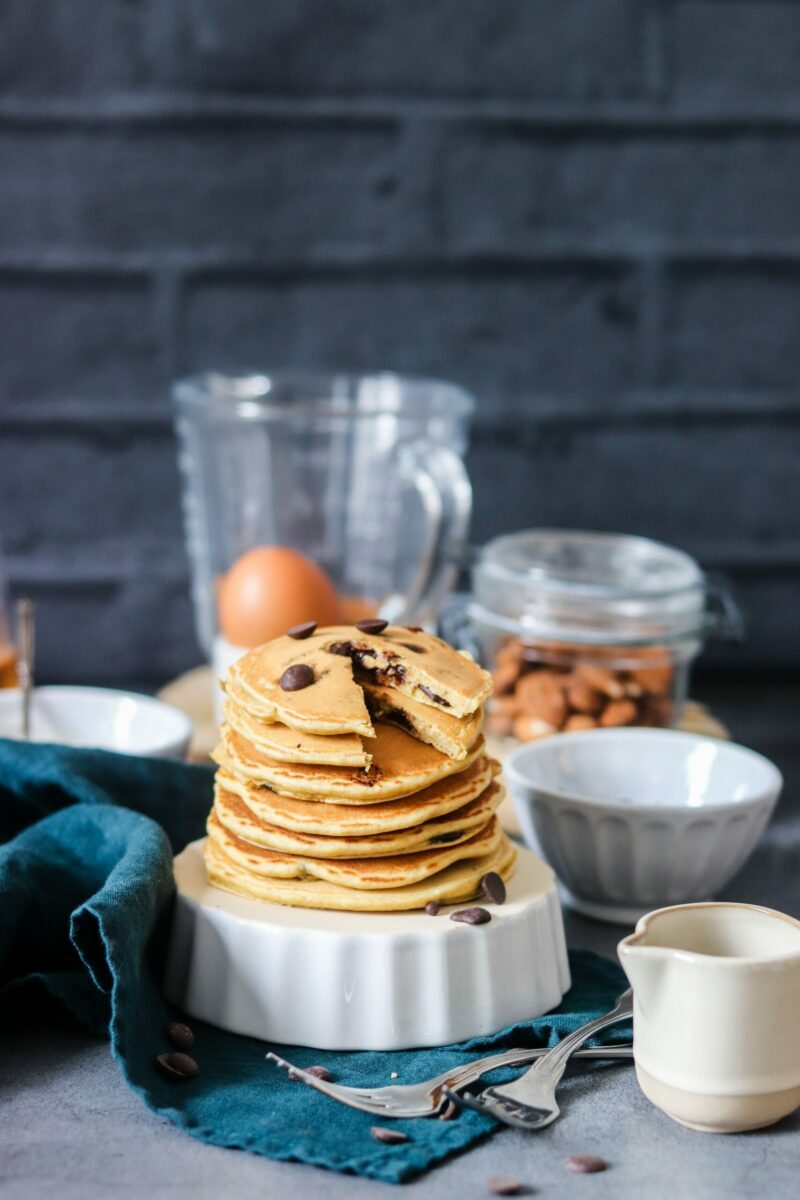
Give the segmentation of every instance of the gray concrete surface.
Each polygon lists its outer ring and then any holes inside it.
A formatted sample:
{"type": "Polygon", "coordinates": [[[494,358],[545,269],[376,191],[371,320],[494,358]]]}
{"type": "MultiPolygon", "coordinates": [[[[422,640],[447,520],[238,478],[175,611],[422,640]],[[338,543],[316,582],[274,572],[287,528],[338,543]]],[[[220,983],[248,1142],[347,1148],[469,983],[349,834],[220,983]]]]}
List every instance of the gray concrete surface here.
{"type": "MultiPolygon", "coordinates": [[[[54,1019],[46,1028],[0,1029],[0,1200],[140,1200],[238,1200],[284,1196],[306,1200],[332,1200],[389,1195],[393,1186],[206,1146],[180,1132],[164,1119],[154,1116],[124,1084],[105,1044],[100,1044],[67,1023],[54,1019]]],[[[499,1174],[516,1176],[538,1197],[657,1200],[788,1200],[798,1195],[800,1111],[771,1130],[723,1138],[689,1132],[656,1111],[641,1094],[628,1064],[580,1072],[565,1080],[561,1121],[536,1136],[506,1129],[401,1190],[406,1194],[437,1200],[486,1196],[486,1179],[499,1174]],[[585,1177],[567,1174],[563,1161],[576,1151],[600,1154],[611,1164],[605,1174],[585,1177]]],[[[707,696],[743,741],[771,755],[786,774],[786,790],[775,820],[750,863],[726,892],[728,898],[769,903],[800,916],[800,744],[800,689],[794,686],[750,683],[707,696]]],[[[621,930],[570,916],[567,934],[571,945],[612,953],[621,930]]]]}

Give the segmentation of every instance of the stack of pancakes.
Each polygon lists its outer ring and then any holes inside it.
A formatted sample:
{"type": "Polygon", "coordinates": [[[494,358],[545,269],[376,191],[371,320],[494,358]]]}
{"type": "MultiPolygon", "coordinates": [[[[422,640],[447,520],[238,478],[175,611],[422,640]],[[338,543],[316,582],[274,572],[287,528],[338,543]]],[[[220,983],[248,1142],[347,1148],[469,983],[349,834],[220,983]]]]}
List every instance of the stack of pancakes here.
{"type": "Polygon", "coordinates": [[[309,624],[244,655],[232,667],[225,682],[224,726],[214,757],[219,766],[205,852],[210,883],[229,891],[281,904],[326,909],[381,911],[418,909],[431,902],[454,903],[477,896],[482,877],[491,871],[509,877],[516,854],[494,815],[503,795],[498,765],[487,757],[482,732],[482,705],[491,692],[491,678],[468,657],[424,631],[364,621],[357,626],[321,629],[309,624]]]}

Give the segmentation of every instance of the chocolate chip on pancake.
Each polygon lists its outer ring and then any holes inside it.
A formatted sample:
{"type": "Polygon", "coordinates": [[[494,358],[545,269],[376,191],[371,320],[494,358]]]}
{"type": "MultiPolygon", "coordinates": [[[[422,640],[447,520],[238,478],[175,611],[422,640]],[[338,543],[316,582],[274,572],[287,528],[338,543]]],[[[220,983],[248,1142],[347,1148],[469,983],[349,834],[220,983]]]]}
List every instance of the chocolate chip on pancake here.
{"type": "Polygon", "coordinates": [[[279,681],[280,688],[288,692],[299,691],[313,684],[315,680],[314,670],[309,664],[302,663],[289,666],[283,672],[279,681]]]}
{"type": "Polygon", "coordinates": [[[317,628],[317,622],[313,621],[309,621],[290,628],[287,632],[287,636],[296,640],[304,640],[313,634],[317,628]]]}
{"type": "Polygon", "coordinates": [[[382,633],[388,627],[388,620],[376,618],[367,618],[359,621],[355,623],[355,627],[361,632],[378,635],[382,633]]]}

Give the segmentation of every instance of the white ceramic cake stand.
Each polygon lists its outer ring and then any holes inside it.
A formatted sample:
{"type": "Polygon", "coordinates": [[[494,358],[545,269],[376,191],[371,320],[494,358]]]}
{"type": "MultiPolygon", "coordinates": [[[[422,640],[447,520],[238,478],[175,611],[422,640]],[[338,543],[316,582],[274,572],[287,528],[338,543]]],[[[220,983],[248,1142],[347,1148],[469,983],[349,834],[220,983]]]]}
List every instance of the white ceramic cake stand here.
{"type": "Polygon", "coordinates": [[[346,913],[286,907],[236,896],[208,885],[200,840],[191,844],[175,860],[177,899],[164,987],[168,998],[192,1016],[228,1030],[266,1040],[334,1050],[384,1050],[445,1044],[495,1032],[512,1023],[540,1015],[559,1003],[570,982],[561,912],[553,872],[533,854],[522,849],[504,906],[488,904],[493,920],[482,926],[470,926],[449,921],[448,914],[464,904],[444,907],[435,918],[422,912],[392,914],[346,913]]]}

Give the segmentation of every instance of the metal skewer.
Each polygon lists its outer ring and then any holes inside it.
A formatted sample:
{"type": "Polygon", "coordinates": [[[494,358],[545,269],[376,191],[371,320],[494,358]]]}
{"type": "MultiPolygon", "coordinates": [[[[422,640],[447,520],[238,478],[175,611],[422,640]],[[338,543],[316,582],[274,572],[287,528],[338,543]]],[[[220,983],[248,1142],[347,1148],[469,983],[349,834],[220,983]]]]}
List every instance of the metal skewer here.
{"type": "Polygon", "coordinates": [[[34,683],[35,626],[33,601],[29,598],[21,598],[16,602],[18,670],[22,701],[22,738],[26,741],[30,740],[30,731],[31,701],[34,683]]]}

